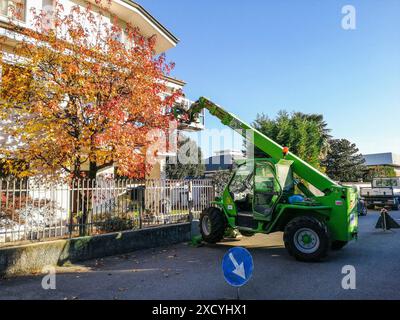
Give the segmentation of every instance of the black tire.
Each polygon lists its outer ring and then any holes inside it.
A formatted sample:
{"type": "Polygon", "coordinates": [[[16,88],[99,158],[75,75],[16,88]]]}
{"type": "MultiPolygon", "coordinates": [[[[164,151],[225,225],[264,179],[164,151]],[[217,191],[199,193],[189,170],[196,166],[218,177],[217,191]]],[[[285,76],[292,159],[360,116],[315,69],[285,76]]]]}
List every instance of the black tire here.
{"type": "Polygon", "coordinates": [[[313,217],[307,216],[302,216],[293,219],[286,225],[284,233],[284,240],[285,246],[289,254],[297,259],[297,260],[307,262],[316,262],[321,260],[326,257],[330,247],[330,236],[326,224],[313,217]],[[300,239],[301,235],[305,240],[306,236],[309,243],[302,242],[300,239]]]}
{"type": "Polygon", "coordinates": [[[337,241],[333,241],[331,245],[331,249],[335,251],[341,250],[344,246],[346,246],[348,242],[346,241],[335,240],[337,241]]]}
{"type": "Polygon", "coordinates": [[[240,234],[246,237],[251,237],[255,235],[255,233],[246,231],[240,231],[240,234]]]}
{"type": "Polygon", "coordinates": [[[224,236],[225,231],[227,227],[227,223],[226,218],[221,210],[215,207],[211,207],[204,210],[200,217],[200,221],[199,225],[201,234],[205,242],[213,244],[218,242],[222,240],[224,236]]]}

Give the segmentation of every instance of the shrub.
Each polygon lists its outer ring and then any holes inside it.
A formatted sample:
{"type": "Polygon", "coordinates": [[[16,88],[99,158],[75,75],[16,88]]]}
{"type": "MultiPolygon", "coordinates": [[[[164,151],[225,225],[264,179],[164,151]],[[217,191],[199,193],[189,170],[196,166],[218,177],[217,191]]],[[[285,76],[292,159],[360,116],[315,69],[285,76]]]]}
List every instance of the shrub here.
{"type": "Polygon", "coordinates": [[[135,228],[135,223],[133,220],[125,218],[115,217],[111,217],[101,222],[96,223],[97,229],[99,231],[103,233],[107,233],[131,230],[135,228]]]}

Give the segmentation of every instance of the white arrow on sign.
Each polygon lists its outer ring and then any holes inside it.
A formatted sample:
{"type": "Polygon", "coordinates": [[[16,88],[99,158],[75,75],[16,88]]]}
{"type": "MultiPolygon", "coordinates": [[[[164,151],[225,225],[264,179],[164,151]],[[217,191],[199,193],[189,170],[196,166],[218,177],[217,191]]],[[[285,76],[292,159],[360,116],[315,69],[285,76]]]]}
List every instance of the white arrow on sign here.
{"type": "Polygon", "coordinates": [[[232,272],[240,277],[244,279],[246,279],[245,271],[243,262],[239,265],[232,253],[229,253],[229,257],[233,264],[235,268],[232,272]]]}

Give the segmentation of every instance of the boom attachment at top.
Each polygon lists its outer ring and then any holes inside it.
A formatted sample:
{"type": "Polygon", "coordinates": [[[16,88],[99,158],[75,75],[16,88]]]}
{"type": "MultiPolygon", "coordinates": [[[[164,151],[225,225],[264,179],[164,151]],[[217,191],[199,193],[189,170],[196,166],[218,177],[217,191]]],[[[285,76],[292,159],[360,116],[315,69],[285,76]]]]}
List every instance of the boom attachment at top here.
{"type": "Polygon", "coordinates": [[[194,103],[191,106],[188,110],[184,111],[180,109],[175,111],[175,117],[181,121],[195,122],[200,113],[203,109],[207,109],[210,113],[212,115],[220,119],[221,123],[231,128],[240,134],[255,146],[267,154],[272,158],[277,161],[281,159],[285,159],[293,161],[292,169],[298,176],[311,184],[322,192],[327,193],[334,187],[340,186],[324,174],[280,145],[245,122],[240,119],[235,115],[223,109],[223,108],[206,98],[201,97],[194,103]]]}

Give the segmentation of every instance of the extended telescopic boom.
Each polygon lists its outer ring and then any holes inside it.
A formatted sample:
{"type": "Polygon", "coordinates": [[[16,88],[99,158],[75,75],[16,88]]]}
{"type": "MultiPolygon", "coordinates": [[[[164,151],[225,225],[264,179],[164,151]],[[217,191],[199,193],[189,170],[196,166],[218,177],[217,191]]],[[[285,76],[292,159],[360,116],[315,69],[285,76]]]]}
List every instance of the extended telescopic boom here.
{"type": "Polygon", "coordinates": [[[252,139],[250,142],[275,160],[285,159],[293,161],[292,169],[298,176],[311,184],[322,192],[327,193],[334,187],[338,187],[338,184],[303,160],[290,152],[283,152],[284,148],[280,145],[260,132],[241,120],[233,114],[225,110],[216,104],[206,98],[202,97],[192,105],[188,111],[189,115],[189,121],[193,121],[203,109],[207,109],[214,116],[220,119],[223,124],[231,128],[248,140],[252,139]]]}

